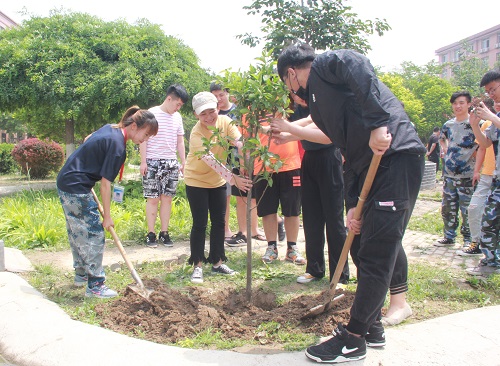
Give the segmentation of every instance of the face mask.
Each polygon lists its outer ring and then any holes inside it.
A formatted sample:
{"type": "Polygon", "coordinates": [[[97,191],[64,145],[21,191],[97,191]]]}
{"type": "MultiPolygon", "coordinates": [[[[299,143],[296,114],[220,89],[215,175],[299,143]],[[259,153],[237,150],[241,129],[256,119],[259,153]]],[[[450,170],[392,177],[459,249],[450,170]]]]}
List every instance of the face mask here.
{"type": "Polygon", "coordinates": [[[306,89],[301,86],[298,87],[300,88],[296,91],[292,90],[293,94],[297,95],[300,98],[307,102],[308,102],[309,97],[309,93],[307,89],[306,89]]]}

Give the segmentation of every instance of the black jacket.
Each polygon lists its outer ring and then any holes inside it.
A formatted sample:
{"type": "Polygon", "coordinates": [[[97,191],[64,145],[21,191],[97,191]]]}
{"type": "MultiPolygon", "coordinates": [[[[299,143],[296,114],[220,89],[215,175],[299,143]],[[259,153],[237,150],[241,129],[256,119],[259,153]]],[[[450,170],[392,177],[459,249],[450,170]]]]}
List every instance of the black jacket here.
{"type": "MultiPolygon", "coordinates": [[[[405,111],[402,104],[387,87],[378,79],[370,62],[366,57],[352,50],[338,50],[326,52],[317,56],[312,65],[308,81],[309,101],[310,112],[313,120],[320,129],[332,140],[333,144],[340,148],[346,161],[346,194],[352,189],[360,175],[368,168],[373,153],[368,144],[372,130],[386,125],[392,136],[391,146],[386,152],[384,156],[390,155],[396,152],[403,152],[423,154],[427,151],[405,111]]],[[[348,209],[354,206],[355,202],[346,197],[346,203],[348,209]]]]}

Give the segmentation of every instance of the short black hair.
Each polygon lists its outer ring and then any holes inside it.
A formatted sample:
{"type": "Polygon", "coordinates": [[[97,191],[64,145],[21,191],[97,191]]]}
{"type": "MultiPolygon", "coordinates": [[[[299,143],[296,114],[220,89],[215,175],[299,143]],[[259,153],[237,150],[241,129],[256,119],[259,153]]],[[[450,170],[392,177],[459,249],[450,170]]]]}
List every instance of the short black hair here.
{"type": "Polygon", "coordinates": [[[434,127],[433,132],[437,132],[440,131],[440,127],[436,127],[438,126],[434,127]]]}
{"type": "Polygon", "coordinates": [[[463,91],[458,91],[452,94],[451,98],[450,99],[450,103],[454,103],[456,99],[462,96],[466,97],[466,98],[469,104],[472,100],[471,94],[467,91],[465,90],[461,90],[463,91]]]}
{"type": "Polygon", "coordinates": [[[480,82],[480,87],[483,87],[491,82],[496,80],[500,81],[500,70],[498,69],[494,69],[489,71],[482,77],[482,78],[480,82]]]}
{"type": "Polygon", "coordinates": [[[177,98],[181,99],[183,103],[187,103],[189,97],[185,87],[180,84],[172,84],[172,85],[168,87],[166,96],[173,95],[177,98]]]}
{"type": "Polygon", "coordinates": [[[229,92],[229,89],[222,86],[222,84],[219,84],[215,82],[212,82],[210,85],[210,92],[216,91],[223,90],[227,92],[229,92]]]}
{"type": "Polygon", "coordinates": [[[282,51],[278,58],[277,64],[278,74],[282,82],[288,68],[293,67],[299,68],[303,67],[306,63],[311,62],[316,58],[316,54],[314,48],[309,45],[305,43],[296,43],[289,46],[282,51]]]}

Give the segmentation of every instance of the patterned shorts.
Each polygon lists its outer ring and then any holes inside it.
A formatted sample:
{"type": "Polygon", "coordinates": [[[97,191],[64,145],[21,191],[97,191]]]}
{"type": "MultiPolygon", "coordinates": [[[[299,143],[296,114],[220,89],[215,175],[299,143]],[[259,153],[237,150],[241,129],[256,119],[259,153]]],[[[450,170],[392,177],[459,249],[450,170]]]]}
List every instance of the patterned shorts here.
{"type": "Polygon", "coordinates": [[[147,167],[147,171],[143,179],[143,189],[145,198],[157,198],[161,195],[171,196],[175,196],[179,177],[179,162],[175,159],[146,159],[147,167]]]}

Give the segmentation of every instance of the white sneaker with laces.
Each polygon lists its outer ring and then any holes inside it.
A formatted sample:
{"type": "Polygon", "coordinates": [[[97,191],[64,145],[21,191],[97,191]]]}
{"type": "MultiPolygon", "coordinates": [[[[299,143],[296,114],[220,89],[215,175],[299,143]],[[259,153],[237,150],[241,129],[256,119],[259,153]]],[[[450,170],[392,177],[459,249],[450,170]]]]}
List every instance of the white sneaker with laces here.
{"type": "Polygon", "coordinates": [[[201,267],[195,267],[193,271],[193,273],[191,277],[191,282],[194,283],[203,283],[203,271],[201,267]]]}

